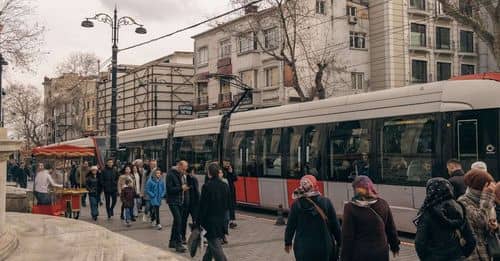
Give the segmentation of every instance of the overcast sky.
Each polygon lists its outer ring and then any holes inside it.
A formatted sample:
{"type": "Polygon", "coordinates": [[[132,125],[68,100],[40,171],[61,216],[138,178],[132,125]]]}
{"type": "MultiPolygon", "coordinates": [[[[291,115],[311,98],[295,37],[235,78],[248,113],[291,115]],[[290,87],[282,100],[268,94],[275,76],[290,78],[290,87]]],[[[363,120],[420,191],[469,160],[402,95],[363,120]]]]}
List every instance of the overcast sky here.
{"type": "MultiPolygon", "coordinates": [[[[39,64],[33,65],[34,73],[24,73],[16,70],[7,72],[7,80],[31,84],[41,88],[44,76],[54,77],[56,65],[71,53],[76,51],[91,52],[96,54],[101,60],[105,60],[111,56],[111,31],[107,24],[95,23],[95,27],[88,29],[80,26],[82,19],[100,12],[111,14],[116,3],[118,5],[118,16],[129,16],[136,18],[137,22],[144,24],[148,31],[146,35],[134,34],[135,27],[131,26],[121,27],[119,41],[120,48],[174,31],[180,28],[197,22],[230,9],[229,0],[31,0],[36,7],[36,19],[46,27],[45,44],[40,49],[45,53],[41,55],[39,64]]],[[[118,62],[126,64],[141,64],[176,51],[192,51],[193,47],[191,36],[208,28],[209,27],[201,27],[145,46],[119,53],[118,62]]]]}

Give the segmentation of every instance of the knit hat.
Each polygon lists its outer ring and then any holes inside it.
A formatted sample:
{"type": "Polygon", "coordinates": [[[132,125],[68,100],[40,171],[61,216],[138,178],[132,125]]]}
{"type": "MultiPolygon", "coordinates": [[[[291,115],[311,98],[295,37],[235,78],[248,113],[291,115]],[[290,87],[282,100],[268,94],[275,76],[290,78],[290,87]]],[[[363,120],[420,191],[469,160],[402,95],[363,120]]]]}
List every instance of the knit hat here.
{"type": "Polygon", "coordinates": [[[476,169],[470,169],[472,170],[468,171],[464,177],[464,184],[468,187],[477,190],[481,191],[488,184],[494,181],[493,177],[487,172],[482,170],[476,169]]]}

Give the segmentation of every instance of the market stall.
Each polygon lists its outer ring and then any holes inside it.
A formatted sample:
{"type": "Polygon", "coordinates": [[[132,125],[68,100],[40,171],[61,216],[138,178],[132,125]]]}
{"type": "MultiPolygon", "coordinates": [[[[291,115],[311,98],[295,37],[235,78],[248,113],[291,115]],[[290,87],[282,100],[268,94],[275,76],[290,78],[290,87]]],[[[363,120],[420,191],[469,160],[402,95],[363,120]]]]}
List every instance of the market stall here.
{"type": "MultiPolygon", "coordinates": [[[[81,166],[84,157],[89,157],[94,156],[94,150],[92,149],[69,145],[56,145],[58,146],[42,147],[37,147],[32,150],[32,154],[37,158],[37,162],[44,161],[51,161],[55,167],[49,172],[53,180],[62,185],[62,188],[51,188],[50,193],[50,204],[34,204],[32,208],[32,213],[61,216],[78,219],[80,212],[82,194],[87,193],[87,190],[82,188],[70,188],[68,181],[69,168],[71,167],[71,160],[79,160],[80,162],[79,166],[81,166]]],[[[85,175],[83,173],[80,177],[80,184],[84,184],[85,175]]],[[[34,187],[36,187],[36,178],[34,187]]]]}

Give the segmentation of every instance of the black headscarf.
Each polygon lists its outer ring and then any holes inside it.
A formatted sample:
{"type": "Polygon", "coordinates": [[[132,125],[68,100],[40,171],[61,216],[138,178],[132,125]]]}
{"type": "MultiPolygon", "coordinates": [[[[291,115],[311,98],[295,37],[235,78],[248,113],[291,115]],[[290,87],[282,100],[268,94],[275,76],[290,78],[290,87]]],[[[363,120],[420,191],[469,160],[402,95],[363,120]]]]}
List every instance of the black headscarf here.
{"type": "Polygon", "coordinates": [[[443,202],[454,198],[453,193],[453,187],[451,183],[446,179],[440,177],[429,179],[426,185],[426,197],[416,217],[413,222],[417,226],[424,212],[439,204],[443,202]]]}

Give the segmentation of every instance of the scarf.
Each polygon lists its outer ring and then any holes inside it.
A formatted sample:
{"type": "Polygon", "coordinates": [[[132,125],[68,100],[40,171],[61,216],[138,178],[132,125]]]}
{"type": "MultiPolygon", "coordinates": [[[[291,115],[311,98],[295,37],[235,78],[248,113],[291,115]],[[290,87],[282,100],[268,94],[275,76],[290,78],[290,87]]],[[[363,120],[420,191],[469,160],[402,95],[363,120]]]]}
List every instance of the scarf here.
{"type": "Polygon", "coordinates": [[[417,227],[420,222],[424,212],[443,202],[447,200],[453,199],[453,187],[451,183],[447,180],[443,178],[439,177],[437,178],[433,178],[429,180],[426,185],[426,197],[423,204],[418,212],[416,217],[413,221],[417,227]]]}
{"type": "Polygon", "coordinates": [[[292,199],[296,199],[306,197],[311,197],[321,195],[320,191],[319,190],[319,186],[317,180],[314,176],[310,175],[306,175],[301,178],[299,186],[297,189],[295,189],[292,195],[292,199]]]}
{"type": "Polygon", "coordinates": [[[466,191],[464,195],[466,197],[473,201],[475,203],[479,205],[481,200],[482,191],[474,189],[473,189],[469,187],[466,191]]]}
{"type": "Polygon", "coordinates": [[[372,181],[368,176],[361,175],[356,177],[352,184],[354,191],[354,196],[351,202],[363,205],[367,205],[372,204],[376,202],[378,198],[378,194],[372,181]]]}

